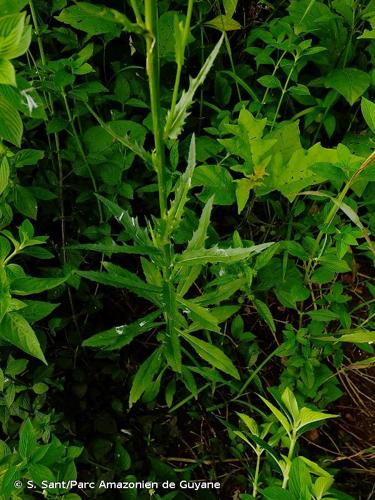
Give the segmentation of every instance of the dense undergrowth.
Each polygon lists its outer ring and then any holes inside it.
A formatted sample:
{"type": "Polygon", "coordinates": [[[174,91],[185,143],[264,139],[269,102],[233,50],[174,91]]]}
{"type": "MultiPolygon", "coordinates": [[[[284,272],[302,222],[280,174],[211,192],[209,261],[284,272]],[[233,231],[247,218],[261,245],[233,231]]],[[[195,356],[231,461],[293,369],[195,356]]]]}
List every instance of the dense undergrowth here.
{"type": "Polygon", "coordinates": [[[337,500],[372,498],[374,473],[374,396],[375,286],[374,279],[375,179],[374,144],[375,122],[375,0],[282,0],[273,2],[244,0],[158,0],[88,1],[0,0],[0,493],[2,500],[38,498],[203,499],[337,500]],[[135,489],[131,482],[158,482],[135,489]]]}

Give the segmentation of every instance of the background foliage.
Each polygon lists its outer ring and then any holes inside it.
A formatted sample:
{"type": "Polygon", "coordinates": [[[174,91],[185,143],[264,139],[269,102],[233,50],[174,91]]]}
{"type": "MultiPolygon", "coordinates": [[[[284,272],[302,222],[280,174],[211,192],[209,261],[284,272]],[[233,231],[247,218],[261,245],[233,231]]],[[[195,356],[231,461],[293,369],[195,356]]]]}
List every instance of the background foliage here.
{"type": "Polygon", "coordinates": [[[0,493],[4,499],[44,497],[53,499],[116,498],[334,499],[371,498],[374,448],[374,278],[375,172],[373,151],[375,128],[375,1],[354,0],[291,0],[275,2],[237,0],[132,0],[99,2],[0,0],[0,493]],[[221,492],[162,491],[43,488],[42,483],[77,479],[81,481],[161,480],[220,480],[221,492]],[[26,489],[26,480],[34,481],[35,489],[26,489]],[[24,487],[13,487],[21,479],[24,487]]]}

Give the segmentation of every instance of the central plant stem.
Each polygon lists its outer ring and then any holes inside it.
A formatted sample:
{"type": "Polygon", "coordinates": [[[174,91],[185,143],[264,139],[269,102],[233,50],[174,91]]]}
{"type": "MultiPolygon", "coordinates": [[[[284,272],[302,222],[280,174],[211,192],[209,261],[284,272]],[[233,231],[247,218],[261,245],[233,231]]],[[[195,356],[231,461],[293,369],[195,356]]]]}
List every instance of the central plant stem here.
{"type": "Polygon", "coordinates": [[[167,205],[167,175],[165,161],[165,154],[162,133],[160,94],[160,71],[158,41],[158,0],[145,0],[145,27],[147,31],[146,39],[147,51],[147,58],[146,67],[148,76],[154,139],[154,149],[152,157],[154,168],[157,174],[159,195],[160,213],[162,218],[165,218],[167,205]]]}

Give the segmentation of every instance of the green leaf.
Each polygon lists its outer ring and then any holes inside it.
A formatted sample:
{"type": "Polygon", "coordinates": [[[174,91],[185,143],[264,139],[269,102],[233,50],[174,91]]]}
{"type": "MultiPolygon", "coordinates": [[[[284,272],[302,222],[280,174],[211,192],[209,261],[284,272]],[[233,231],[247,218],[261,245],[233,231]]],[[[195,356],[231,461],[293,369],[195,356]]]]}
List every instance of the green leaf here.
{"type": "Polygon", "coordinates": [[[315,482],[312,489],[314,495],[317,499],[321,499],[328,492],[332,486],[334,482],[334,478],[331,476],[329,477],[318,477],[315,482]]]}
{"type": "Polygon", "coordinates": [[[159,371],[161,365],[162,359],[162,353],[160,348],[154,351],[143,363],[138,370],[134,378],[130,393],[129,400],[129,407],[132,407],[133,404],[138,401],[144,392],[152,385],[154,377],[159,371]]]}
{"type": "Polygon", "coordinates": [[[338,342],[361,343],[367,343],[371,344],[375,342],[375,331],[368,331],[360,329],[356,329],[351,331],[351,333],[346,333],[340,336],[335,337],[331,336],[319,337],[316,338],[317,340],[333,342],[338,342]]]}
{"type": "Polygon", "coordinates": [[[235,12],[236,8],[237,8],[238,0],[223,0],[224,9],[227,16],[232,17],[235,12]]]}
{"type": "Polygon", "coordinates": [[[371,131],[375,134],[375,104],[369,100],[363,97],[361,101],[361,108],[362,114],[367,124],[371,131]]]}
{"type": "Polygon", "coordinates": [[[218,322],[215,316],[207,309],[201,306],[190,300],[186,299],[182,299],[181,297],[177,297],[177,302],[185,308],[190,312],[191,319],[199,324],[201,328],[216,332],[220,332],[220,328],[218,326],[218,322]]]}
{"type": "Polygon", "coordinates": [[[21,140],[23,132],[23,125],[19,113],[15,107],[10,104],[0,95],[0,138],[5,140],[18,147],[22,146],[21,145],[21,140]]]}
{"type": "Polygon", "coordinates": [[[30,458],[37,444],[35,433],[33,426],[29,418],[27,418],[23,423],[20,429],[19,436],[19,445],[18,450],[22,458],[26,460],[30,458]]]}
{"type": "Polygon", "coordinates": [[[249,258],[251,255],[259,253],[274,243],[263,243],[265,244],[256,245],[246,248],[230,248],[224,249],[217,247],[213,247],[208,249],[194,250],[187,250],[180,255],[176,255],[176,262],[180,265],[203,265],[209,263],[218,263],[220,262],[228,264],[234,263],[249,258]]]}
{"type": "Polygon", "coordinates": [[[269,327],[271,331],[271,332],[275,333],[276,331],[276,327],[273,318],[272,314],[267,304],[255,298],[254,303],[254,304],[259,314],[269,327]]]}
{"type": "Polygon", "coordinates": [[[281,399],[287,409],[292,417],[294,422],[296,422],[298,418],[299,414],[299,410],[298,406],[297,401],[292,391],[288,388],[286,388],[282,394],[281,399]]]}
{"type": "Polygon", "coordinates": [[[174,110],[169,110],[167,116],[166,123],[166,127],[164,131],[164,138],[177,139],[182,130],[187,117],[189,115],[188,110],[193,102],[194,96],[199,86],[203,83],[215,60],[218,54],[224,39],[224,36],[222,36],[205,62],[196,78],[191,78],[188,90],[183,92],[174,110]]]}
{"type": "Polygon", "coordinates": [[[317,310],[311,311],[307,313],[310,317],[312,319],[316,321],[328,322],[339,319],[339,314],[327,309],[319,309],[317,310]]]}
{"type": "Polygon", "coordinates": [[[263,86],[267,88],[272,89],[281,88],[282,86],[280,80],[274,75],[265,75],[261,77],[256,80],[263,86]]]}
{"type": "Polygon", "coordinates": [[[239,412],[236,412],[237,414],[252,434],[257,435],[259,434],[257,424],[255,420],[247,415],[239,412]]]}
{"type": "Polygon", "coordinates": [[[28,4],[28,0],[0,0],[0,9],[1,15],[6,15],[15,13],[20,11],[28,4]]]}
{"type": "Polygon", "coordinates": [[[11,85],[16,86],[16,83],[15,70],[12,64],[8,61],[4,59],[0,59],[0,84],[11,85]]]}
{"type": "Polygon", "coordinates": [[[87,2],[77,2],[76,4],[63,10],[56,19],[77,29],[85,32],[90,35],[95,35],[109,33],[114,34],[118,33],[122,29],[132,32],[140,33],[142,31],[140,27],[130,22],[125,15],[116,10],[99,5],[95,5],[87,2]]]}
{"type": "Polygon", "coordinates": [[[337,415],[331,414],[318,412],[310,409],[306,407],[302,407],[299,413],[299,424],[297,430],[299,430],[303,427],[309,424],[327,419],[331,418],[335,418],[339,416],[337,415]]]}
{"type": "Polygon", "coordinates": [[[264,398],[265,397],[259,396],[267,407],[270,409],[273,414],[281,424],[288,434],[291,430],[291,425],[286,416],[277,408],[269,401],[264,398]]]}
{"type": "Polygon", "coordinates": [[[105,350],[110,350],[119,349],[131,343],[134,338],[162,324],[154,321],[160,316],[160,311],[156,311],[128,325],[121,325],[96,334],[89,338],[83,341],[82,345],[85,347],[101,348],[105,350]]]}
{"type": "Polygon", "coordinates": [[[237,369],[232,362],[221,349],[213,345],[198,338],[193,336],[186,333],[182,333],[183,337],[188,341],[195,350],[199,356],[216,368],[233,377],[239,381],[240,377],[237,369]]]}
{"type": "Polygon", "coordinates": [[[163,287],[163,308],[167,327],[164,353],[167,359],[168,363],[174,371],[181,373],[181,350],[179,336],[179,332],[177,328],[178,319],[178,315],[175,290],[170,282],[164,282],[163,287]]]}
{"type": "Polygon", "coordinates": [[[9,163],[6,157],[4,156],[0,164],[0,195],[2,194],[7,187],[8,186],[10,171],[9,167],[9,163]]]}
{"type": "Polygon", "coordinates": [[[291,497],[290,493],[280,487],[274,486],[270,487],[268,487],[263,490],[263,495],[264,499],[269,500],[295,500],[291,497]]]}
{"type": "Polygon", "coordinates": [[[22,316],[31,324],[44,318],[53,312],[60,304],[56,304],[45,302],[39,301],[25,300],[23,302],[24,306],[22,309],[22,316]]]}
{"type": "Polygon", "coordinates": [[[14,204],[17,209],[21,214],[36,220],[37,214],[37,202],[31,190],[20,185],[16,185],[14,192],[14,204]]]}
{"type": "Polygon", "coordinates": [[[46,360],[40,346],[37,336],[27,321],[19,314],[15,312],[11,312],[6,314],[0,324],[0,339],[4,340],[9,343],[17,347],[28,354],[35,357],[44,363],[47,364],[46,360]]]}
{"type": "Polygon", "coordinates": [[[14,294],[23,296],[40,293],[57,287],[64,283],[67,279],[67,277],[53,278],[39,278],[29,276],[25,277],[19,278],[14,279],[11,283],[11,289],[14,294]]]}
{"type": "Polygon", "coordinates": [[[188,193],[190,189],[194,170],[196,163],[195,135],[193,133],[190,143],[187,168],[178,181],[177,187],[175,190],[175,196],[167,215],[167,224],[169,228],[169,234],[174,228],[178,227],[184,212],[184,208],[188,198],[188,193]]]}
{"type": "Polygon", "coordinates": [[[332,88],[338,92],[352,105],[366,92],[370,84],[370,76],[366,73],[355,68],[345,68],[343,69],[336,69],[330,72],[328,76],[325,79],[325,84],[327,88],[332,88]]]}
{"type": "Polygon", "coordinates": [[[122,471],[127,471],[131,466],[131,458],[127,450],[118,442],[117,442],[115,446],[115,463],[117,468],[122,471]]]}
{"type": "Polygon", "coordinates": [[[207,27],[208,26],[211,27],[223,32],[232,31],[241,29],[241,24],[233,19],[232,18],[231,16],[227,15],[218,15],[218,16],[211,20],[205,23],[207,27]]]}
{"type": "Polygon", "coordinates": [[[214,204],[219,205],[231,205],[235,199],[235,188],[232,176],[227,169],[220,165],[200,165],[195,169],[192,181],[192,187],[203,186],[203,190],[198,196],[199,199],[205,203],[214,195],[214,204]]]}

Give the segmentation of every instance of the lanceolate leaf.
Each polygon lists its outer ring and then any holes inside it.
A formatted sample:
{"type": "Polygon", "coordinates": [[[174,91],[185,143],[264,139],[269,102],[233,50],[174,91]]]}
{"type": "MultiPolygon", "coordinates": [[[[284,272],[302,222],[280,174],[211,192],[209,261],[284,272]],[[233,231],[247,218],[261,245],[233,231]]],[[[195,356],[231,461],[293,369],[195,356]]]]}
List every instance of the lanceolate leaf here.
{"type": "Polygon", "coordinates": [[[64,283],[67,279],[67,277],[55,278],[39,278],[29,276],[25,277],[16,279],[11,282],[11,290],[14,294],[23,296],[40,293],[44,291],[52,289],[64,283]]]}
{"type": "Polygon", "coordinates": [[[162,362],[162,352],[160,347],[154,351],[143,363],[138,370],[134,378],[130,393],[129,400],[129,406],[131,407],[134,403],[138,401],[142,395],[151,385],[155,377],[158,373],[162,362]]]}
{"type": "Polygon", "coordinates": [[[162,324],[154,321],[160,316],[160,311],[156,311],[128,325],[121,325],[99,333],[85,340],[82,345],[86,347],[92,347],[101,348],[105,350],[110,350],[119,349],[131,343],[134,338],[162,324]]]}
{"type": "Polygon", "coordinates": [[[188,90],[183,92],[179,101],[176,106],[172,117],[170,117],[171,110],[168,113],[166,123],[170,124],[169,128],[164,131],[165,138],[177,139],[182,130],[187,117],[189,115],[188,110],[192,103],[195,94],[199,86],[203,83],[213,64],[218,54],[225,36],[222,36],[205,62],[196,78],[190,80],[190,84],[188,90]]]}
{"type": "Polygon", "coordinates": [[[263,243],[265,244],[256,245],[246,248],[230,248],[224,249],[217,247],[206,249],[186,251],[176,257],[176,263],[183,265],[203,265],[209,263],[218,263],[220,262],[229,264],[237,262],[248,258],[252,255],[260,252],[272,245],[274,243],[263,243]]]}
{"type": "Polygon", "coordinates": [[[170,282],[165,282],[163,286],[163,306],[167,329],[166,334],[165,353],[168,363],[174,371],[180,373],[182,368],[181,361],[181,352],[179,336],[179,332],[177,328],[177,318],[178,312],[177,307],[175,290],[170,282]]]}
{"type": "Polygon", "coordinates": [[[37,358],[47,364],[46,360],[42,351],[38,340],[35,333],[27,321],[19,314],[15,312],[12,312],[5,315],[0,325],[0,339],[14,345],[28,354],[37,358]]]}
{"type": "Polygon", "coordinates": [[[216,368],[238,380],[240,379],[240,377],[237,369],[232,362],[228,357],[222,350],[215,346],[209,343],[191,335],[186,333],[182,333],[183,337],[188,341],[195,350],[199,356],[216,368]]]}

